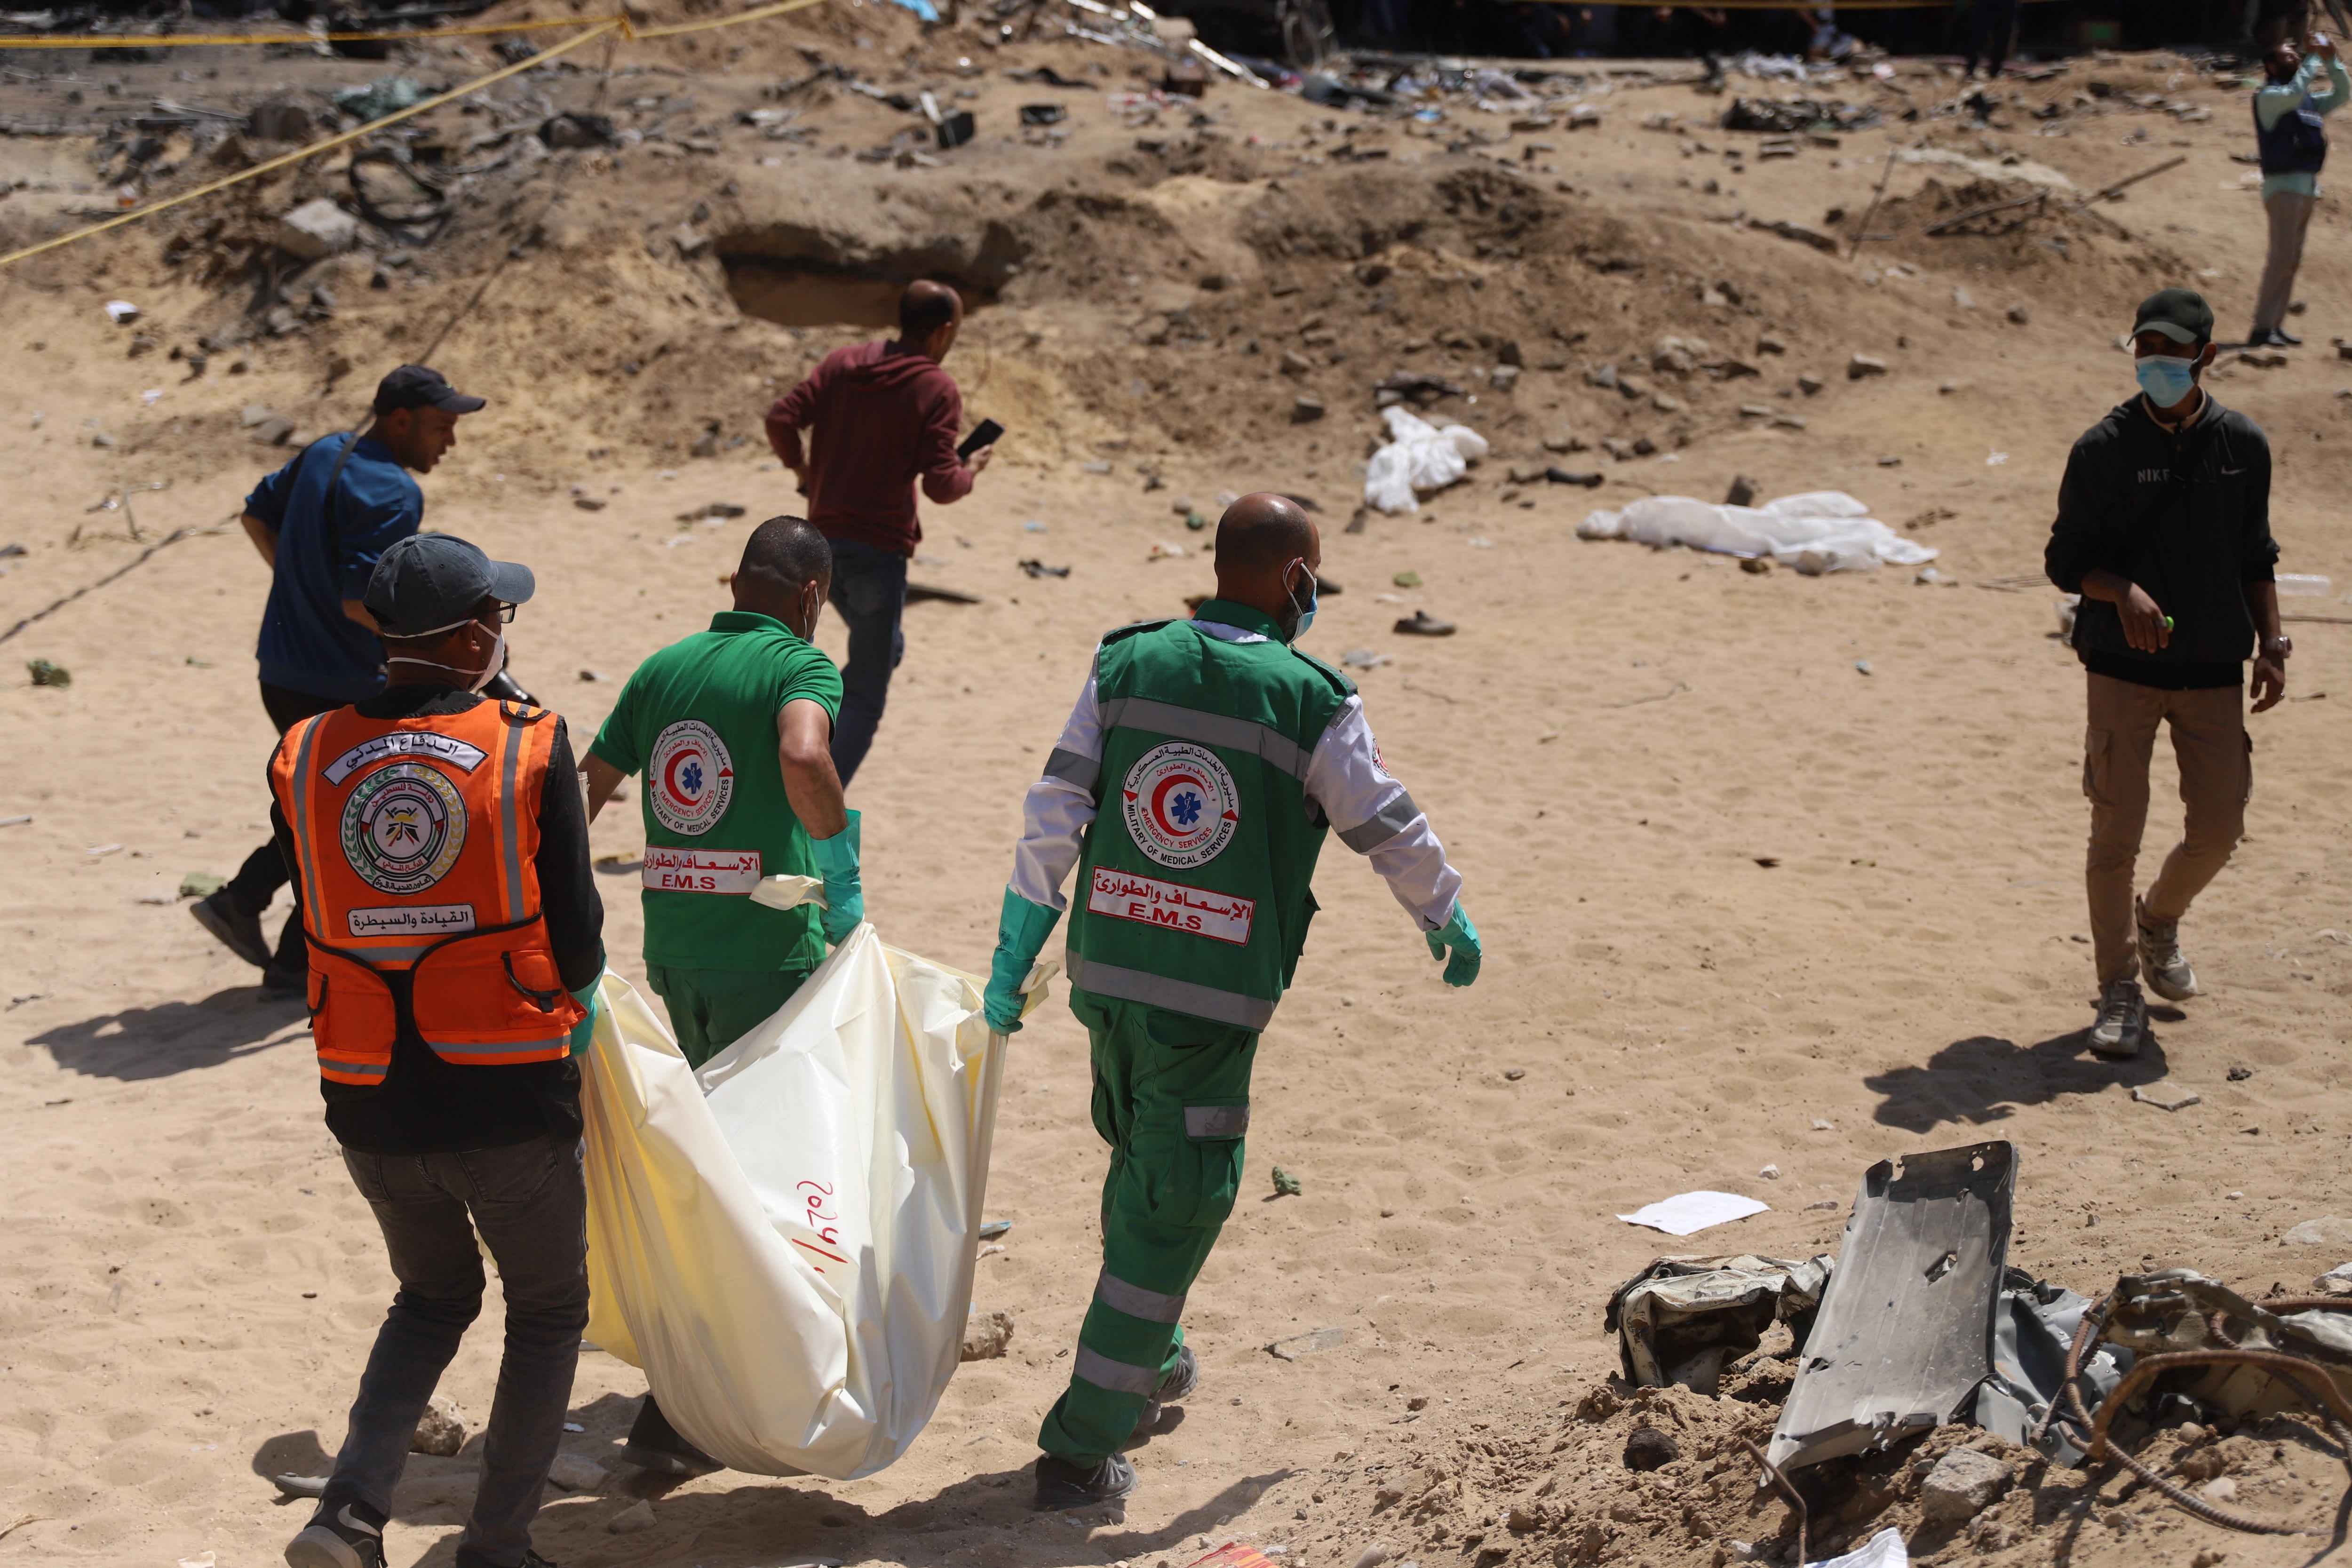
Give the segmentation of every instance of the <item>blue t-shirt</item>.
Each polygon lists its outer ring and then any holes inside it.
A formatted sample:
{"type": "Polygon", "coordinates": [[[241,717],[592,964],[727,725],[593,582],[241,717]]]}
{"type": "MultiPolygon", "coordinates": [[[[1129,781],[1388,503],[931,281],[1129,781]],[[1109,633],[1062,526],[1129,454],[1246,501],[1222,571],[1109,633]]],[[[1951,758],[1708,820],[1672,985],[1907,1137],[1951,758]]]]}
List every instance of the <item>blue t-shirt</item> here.
{"type": "Polygon", "coordinates": [[[341,701],[360,701],[383,689],[383,650],[376,636],[344,616],[341,601],[361,598],[382,551],[420,529],[424,500],[420,489],[383,443],[364,437],[356,443],[339,477],[335,521],[340,548],[330,552],[324,515],[327,482],[348,433],[323,437],[261,482],[246,500],[245,510],[277,531],[274,575],[257,648],[262,682],[341,701]]]}

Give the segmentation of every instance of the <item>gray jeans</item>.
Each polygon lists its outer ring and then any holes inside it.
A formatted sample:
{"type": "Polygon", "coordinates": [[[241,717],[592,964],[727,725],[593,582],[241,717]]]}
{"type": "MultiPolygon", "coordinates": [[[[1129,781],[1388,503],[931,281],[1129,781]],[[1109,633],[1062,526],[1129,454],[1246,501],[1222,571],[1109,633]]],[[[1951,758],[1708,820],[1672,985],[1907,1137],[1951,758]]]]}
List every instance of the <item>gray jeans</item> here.
{"type": "Polygon", "coordinates": [[[2315,208],[2315,197],[2283,191],[2265,199],[2264,205],[2268,221],[2268,248],[2252,323],[2257,330],[2275,329],[2284,322],[2292,300],[2294,285],[2305,247],[2306,234],[2315,208]]]}
{"type": "Polygon", "coordinates": [[[550,1465],[558,1449],[588,1310],[583,1145],[576,1140],[550,1137],[501,1148],[416,1155],[381,1155],[344,1150],[346,1168],[378,1218],[399,1289],[373,1346],[321,1508],[325,1513],[353,1499],[388,1514],[416,1426],[444,1370],[480,1309],[486,1282],[476,1232],[498,1264],[505,1300],[504,1347],[473,1512],[459,1547],[470,1558],[503,1566],[522,1562],[550,1465]]]}

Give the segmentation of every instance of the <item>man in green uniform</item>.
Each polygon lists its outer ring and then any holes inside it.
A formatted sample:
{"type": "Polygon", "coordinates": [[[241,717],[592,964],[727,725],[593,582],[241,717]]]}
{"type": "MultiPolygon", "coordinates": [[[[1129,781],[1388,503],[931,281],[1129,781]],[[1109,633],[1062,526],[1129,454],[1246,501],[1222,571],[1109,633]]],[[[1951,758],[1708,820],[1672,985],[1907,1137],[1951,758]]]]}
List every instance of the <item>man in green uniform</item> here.
{"type": "MultiPolygon", "coordinates": [[[[810,642],[828,592],[831,557],[825,540],[803,519],[779,516],[753,531],[732,582],[735,609],[716,615],[710,627],[655,653],[635,670],[593,742],[585,764],[592,821],[627,775],[643,771],[645,963],[687,1060],[698,1068],[780,1009],[824,958],[824,943],[843,942],[863,920],[856,813],[846,810],[829,746],[843,689],[837,668],[810,642]],[[821,875],[826,908],[773,909],[749,898],[765,876],[821,875]]],[[[670,1428],[649,1394],[630,1436],[626,1458],[664,1473],[691,1476],[721,1468],[670,1428]]]]}
{"type": "Polygon", "coordinates": [[[1184,1300],[1236,1198],[1256,1042],[1291,979],[1316,906],[1308,886],[1327,831],[1370,861],[1423,930],[1449,984],[1471,984],[1481,961],[1478,937],[1457,897],[1460,881],[1420,809],[1382,763],[1351,681],[1292,646],[1313,621],[1320,539],[1304,510],[1278,495],[1244,496],[1221,520],[1216,539],[1217,595],[1187,621],[1144,623],[1110,633],[1042,778],[1030,791],[984,1006],[994,1029],[1017,1030],[1026,977],[1066,903],[1059,888],[1075,867],[1078,901],[1067,941],[1072,1007],[1091,1035],[1095,1126],[1112,1150],[1103,1197],[1104,1260],[1065,1392],[1043,1423],[1036,1474],[1039,1507],[1079,1507],[1128,1495],[1139,1483],[1121,1449],[1155,1405],[1182,1399],[1197,1382],[1197,1363],[1179,1327],[1184,1300]]]}

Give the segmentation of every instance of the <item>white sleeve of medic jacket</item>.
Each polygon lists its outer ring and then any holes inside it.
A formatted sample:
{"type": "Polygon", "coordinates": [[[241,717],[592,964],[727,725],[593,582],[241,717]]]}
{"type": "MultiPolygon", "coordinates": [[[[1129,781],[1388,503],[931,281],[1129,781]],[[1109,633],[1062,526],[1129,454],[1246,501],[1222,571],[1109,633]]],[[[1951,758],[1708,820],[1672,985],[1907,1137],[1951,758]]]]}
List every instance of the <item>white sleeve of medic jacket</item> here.
{"type": "Polygon", "coordinates": [[[1401,904],[1413,913],[1424,932],[1437,931],[1448,922],[1462,883],[1423,814],[1402,784],[1388,772],[1366,720],[1360,697],[1350,696],[1324,732],[1312,755],[1305,783],[1307,795],[1319,805],[1343,845],[1368,858],[1401,904]]]}
{"type": "Polygon", "coordinates": [[[1067,907],[1060,889],[1079,859],[1084,835],[1097,811],[1096,790],[1099,775],[1103,740],[1095,676],[1091,673],[1048,761],[1044,776],[1030,787],[1024,799],[1023,837],[1017,847],[1010,886],[1013,892],[1031,902],[1061,910],[1067,907]]]}

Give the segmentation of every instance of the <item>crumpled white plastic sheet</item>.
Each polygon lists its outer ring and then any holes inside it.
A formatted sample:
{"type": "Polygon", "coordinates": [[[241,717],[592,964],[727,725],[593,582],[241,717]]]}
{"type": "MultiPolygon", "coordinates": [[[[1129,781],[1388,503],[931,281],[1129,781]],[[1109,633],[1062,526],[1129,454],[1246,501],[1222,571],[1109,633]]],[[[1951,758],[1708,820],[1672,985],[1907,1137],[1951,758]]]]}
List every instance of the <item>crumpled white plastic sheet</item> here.
{"type": "Polygon", "coordinates": [[[1909,1560],[1906,1542],[1898,1530],[1888,1528],[1878,1532],[1861,1547],[1835,1558],[1818,1562],[1810,1568],[1908,1568],[1909,1560]]]}
{"type": "Polygon", "coordinates": [[[1462,479],[1469,463],[1486,456],[1490,443],[1466,426],[1437,426],[1396,405],[1383,411],[1391,439],[1369,460],[1364,492],[1366,503],[1387,514],[1417,511],[1416,492],[1433,492],[1462,479]]]}
{"type": "Polygon", "coordinates": [[[1708,503],[1686,497],[1659,496],[1636,500],[1621,510],[1594,510],[1576,530],[1585,539],[1627,539],[1661,548],[1675,545],[1750,558],[1770,556],[1780,563],[1814,575],[1829,572],[1876,570],[1881,564],[1918,565],[1936,558],[1938,551],[1905,537],[1870,516],[1866,504],[1842,491],[1815,491],[1780,498],[1756,508],[1708,503]]]}

